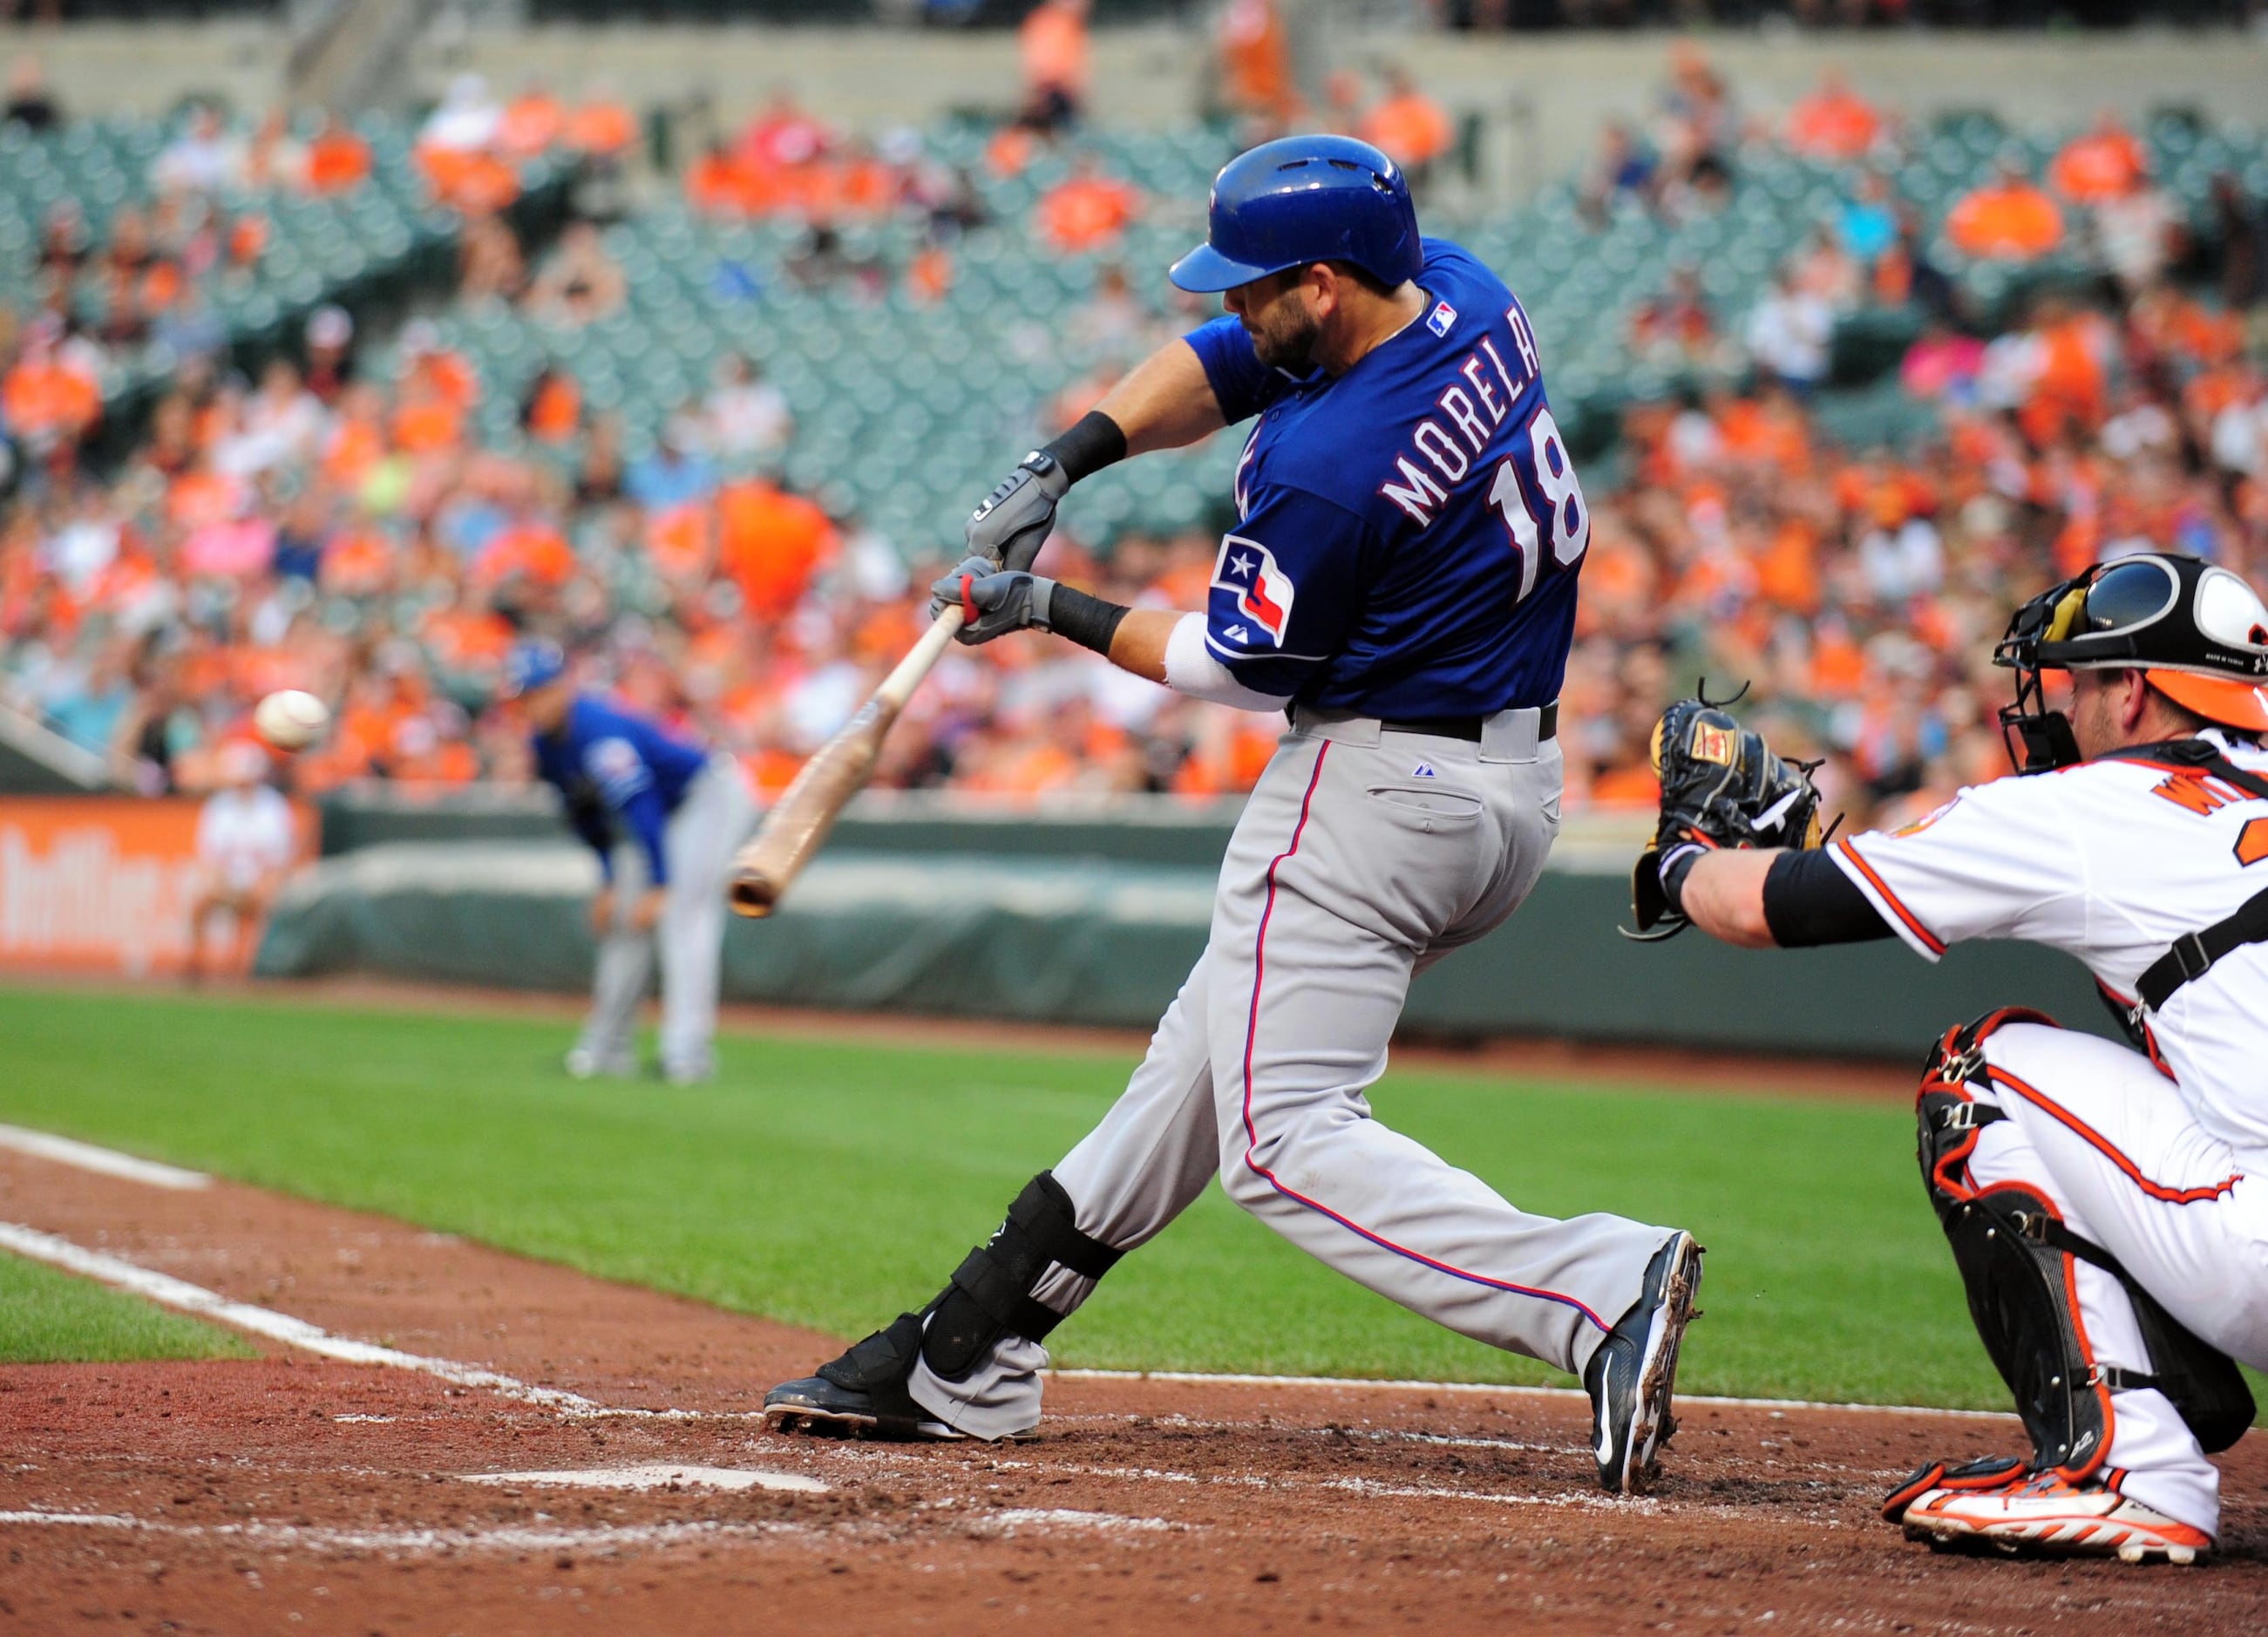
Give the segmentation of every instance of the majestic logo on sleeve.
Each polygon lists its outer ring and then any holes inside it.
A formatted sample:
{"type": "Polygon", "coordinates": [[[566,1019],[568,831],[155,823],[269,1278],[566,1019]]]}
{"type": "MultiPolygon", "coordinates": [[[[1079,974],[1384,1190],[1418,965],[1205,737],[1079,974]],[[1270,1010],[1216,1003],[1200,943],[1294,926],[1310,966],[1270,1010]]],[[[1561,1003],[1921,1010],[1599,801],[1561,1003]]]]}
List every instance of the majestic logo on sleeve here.
{"type": "Polygon", "coordinates": [[[1229,534],[1224,537],[1211,582],[1212,587],[1232,593],[1239,621],[1228,624],[1222,634],[1231,640],[1247,645],[1256,640],[1254,627],[1273,646],[1281,647],[1295,596],[1295,584],[1277,563],[1269,549],[1254,541],[1229,534]]]}

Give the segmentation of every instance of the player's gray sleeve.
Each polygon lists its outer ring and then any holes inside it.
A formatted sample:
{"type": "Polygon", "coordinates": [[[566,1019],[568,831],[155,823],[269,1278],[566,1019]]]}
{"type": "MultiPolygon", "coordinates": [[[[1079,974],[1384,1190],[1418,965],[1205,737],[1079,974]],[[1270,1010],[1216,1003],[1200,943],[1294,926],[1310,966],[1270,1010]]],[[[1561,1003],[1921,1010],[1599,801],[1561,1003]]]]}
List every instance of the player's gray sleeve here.
{"type": "Polygon", "coordinates": [[[1205,641],[1207,616],[1192,612],[1182,616],[1170,633],[1165,655],[1167,685],[1187,696],[1251,712],[1281,712],[1289,699],[1262,693],[1246,687],[1211,653],[1205,641]]]}

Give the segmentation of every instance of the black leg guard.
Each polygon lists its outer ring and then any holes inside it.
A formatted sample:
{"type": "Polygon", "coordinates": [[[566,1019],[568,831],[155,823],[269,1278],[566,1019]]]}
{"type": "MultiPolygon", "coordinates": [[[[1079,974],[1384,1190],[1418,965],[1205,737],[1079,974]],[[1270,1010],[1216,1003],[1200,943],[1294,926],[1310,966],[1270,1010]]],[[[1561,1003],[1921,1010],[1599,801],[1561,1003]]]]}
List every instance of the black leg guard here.
{"type": "Polygon", "coordinates": [[[932,1305],[921,1353],[932,1373],[947,1381],[965,1378],[1006,1333],[1041,1342],[1064,1317],[1031,1295],[1047,1268],[1055,1263],[1086,1278],[1101,1279],[1122,1254],[1077,1229],[1072,1202],[1050,1172],[1043,1171],[1029,1183],[1011,1206],[1005,1222],[987,1243],[974,1249],[953,1275],[951,1283],[932,1305]]]}

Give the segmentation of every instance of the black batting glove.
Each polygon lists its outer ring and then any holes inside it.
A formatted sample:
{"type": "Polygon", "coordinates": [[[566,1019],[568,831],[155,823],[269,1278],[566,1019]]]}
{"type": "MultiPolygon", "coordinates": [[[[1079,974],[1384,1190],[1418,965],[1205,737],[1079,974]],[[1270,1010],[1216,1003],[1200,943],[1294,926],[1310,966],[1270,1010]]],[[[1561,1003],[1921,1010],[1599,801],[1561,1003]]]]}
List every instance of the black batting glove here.
{"type": "Polygon", "coordinates": [[[956,634],[956,641],[976,646],[1013,630],[1026,629],[1051,630],[1047,616],[1057,582],[1026,571],[998,570],[988,557],[973,554],[951,572],[932,583],[930,611],[932,620],[952,605],[963,608],[967,621],[956,634]]]}
{"type": "Polygon", "coordinates": [[[1044,451],[1034,451],[991,491],[969,519],[964,534],[968,552],[988,558],[992,566],[1012,571],[1028,571],[1052,530],[1057,503],[1071,485],[1071,478],[1059,461],[1044,451]]]}

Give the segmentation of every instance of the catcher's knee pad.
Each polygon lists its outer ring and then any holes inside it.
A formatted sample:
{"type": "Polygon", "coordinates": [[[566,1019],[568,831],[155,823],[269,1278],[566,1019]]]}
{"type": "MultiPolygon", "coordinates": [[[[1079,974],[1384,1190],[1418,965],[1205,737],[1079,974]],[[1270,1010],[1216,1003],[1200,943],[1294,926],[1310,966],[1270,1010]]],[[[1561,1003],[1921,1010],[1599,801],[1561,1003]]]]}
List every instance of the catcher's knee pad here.
{"type": "Polygon", "coordinates": [[[1086,1278],[1100,1279],[1122,1255],[1077,1228],[1072,1202],[1049,1170],[1027,1183],[992,1238],[969,1253],[930,1309],[921,1350],[929,1368],[943,1380],[959,1380],[973,1370],[1005,1334],[1041,1342],[1064,1316],[1035,1300],[1032,1294],[1049,1264],[1058,1264],[1086,1278]]]}

